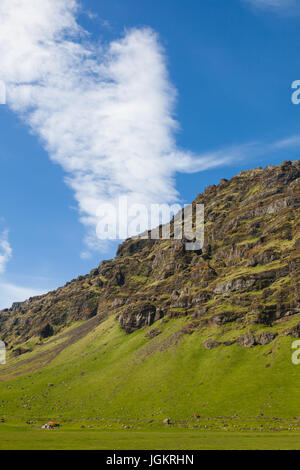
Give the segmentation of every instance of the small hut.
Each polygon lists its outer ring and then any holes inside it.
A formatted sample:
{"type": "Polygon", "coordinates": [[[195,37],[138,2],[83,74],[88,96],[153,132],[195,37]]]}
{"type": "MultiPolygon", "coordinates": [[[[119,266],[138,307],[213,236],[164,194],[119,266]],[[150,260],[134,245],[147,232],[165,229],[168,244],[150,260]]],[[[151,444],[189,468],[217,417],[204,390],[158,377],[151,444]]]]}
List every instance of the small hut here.
{"type": "Polygon", "coordinates": [[[48,429],[46,430],[54,429],[60,426],[59,425],[58,423],[54,421],[51,421],[47,423],[42,426],[42,429],[48,429]]]}

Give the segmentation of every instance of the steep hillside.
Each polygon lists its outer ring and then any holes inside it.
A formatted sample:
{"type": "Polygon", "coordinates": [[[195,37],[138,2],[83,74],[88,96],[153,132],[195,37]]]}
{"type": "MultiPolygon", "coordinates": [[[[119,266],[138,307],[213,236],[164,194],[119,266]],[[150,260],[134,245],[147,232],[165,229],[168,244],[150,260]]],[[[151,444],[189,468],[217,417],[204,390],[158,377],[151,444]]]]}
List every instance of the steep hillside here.
{"type": "Polygon", "coordinates": [[[163,317],[190,316],[194,321],[190,328],[195,329],[205,324],[221,325],[235,321],[243,325],[261,324],[270,325],[300,313],[300,257],[299,219],[300,187],[300,162],[284,162],[281,166],[243,172],[229,181],[222,180],[218,186],[209,186],[194,202],[205,204],[205,245],[202,253],[185,251],[184,240],[128,240],[120,246],[115,259],[103,262],[88,275],[79,277],[61,288],[46,295],[30,299],[23,303],[16,303],[11,308],[0,313],[1,337],[11,346],[28,341],[32,337],[48,338],[74,322],[96,317],[100,319],[108,315],[118,315],[120,326],[128,333],[150,324],[163,317]]]}
{"type": "Polygon", "coordinates": [[[140,419],[148,422],[168,417],[183,421],[199,414],[206,419],[232,416],[279,418],[271,426],[292,426],[282,421],[300,415],[296,389],[300,383],[300,370],[291,361],[291,340],[300,336],[300,160],[276,166],[243,172],[229,181],[222,180],[218,186],[211,186],[197,196],[195,203],[205,203],[205,245],[201,252],[186,252],[184,241],[130,239],[121,244],[114,260],[103,262],[89,274],[78,278],[53,292],[13,305],[11,309],[0,312],[0,336],[7,343],[9,352],[7,365],[0,368],[0,414],[24,418],[44,417],[77,419],[140,419]]]}

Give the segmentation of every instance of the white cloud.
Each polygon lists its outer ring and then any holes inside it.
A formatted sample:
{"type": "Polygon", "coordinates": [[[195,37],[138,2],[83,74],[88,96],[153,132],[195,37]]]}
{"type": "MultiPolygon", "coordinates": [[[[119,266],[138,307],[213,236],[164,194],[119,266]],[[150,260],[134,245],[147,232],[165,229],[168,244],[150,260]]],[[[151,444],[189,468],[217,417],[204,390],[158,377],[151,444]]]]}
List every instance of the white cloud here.
{"type": "Polygon", "coordinates": [[[98,218],[100,204],[113,201],[121,195],[127,195],[130,201],[144,204],[174,202],[179,196],[175,186],[174,176],[177,171],[189,172],[203,170],[229,161],[231,157],[212,154],[199,158],[177,148],[175,136],[179,126],[174,117],[176,93],[169,79],[164,51],[155,32],[146,28],[127,31],[124,37],[107,45],[97,46],[90,41],[88,35],[76,22],[77,0],[0,0],[0,77],[6,82],[8,103],[41,139],[52,160],[60,164],[66,172],[66,182],[73,189],[83,223],[88,227],[88,239],[92,240],[98,218]]]}
{"type": "MultiPolygon", "coordinates": [[[[24,287],[14,285],[6,282],[0,281],[0,310],[6,308],[10,307],[13,302],[26,300],[29,297],[39,295],[43,293],[42,291],[35,289],[24,287]]],[[[4,230],[0,235],[0,275],[3,275],[6,269],[7,264],[10,260],[12,256],[12,249],[9,242],[8,237],[8,230],[4,230]]]]}
{"type": "Polygon", "coordinates": [[[295,135],[276,141],[272,144],[272,149],[276,150],[292,148],[294,147],[295,148],[300,146],[300,135],[295,135]]]}
{"type": "Polygon", "coordinates": [[[8,240],[8,231],[6,230],[1,233],[0,235],[0,275],[4,273],[6,268],[7,263],[8,263],[12,256],[12,249],[8,240]]]}
{"type": "Polygon", "coordinates": [[[23,287],[13,285],[8,283],[4,283],[0,282],[0,310],[11,307],[13,302],[20,302],[32,297],[40,295],[45,292],[34,289],[23,287]]]}
{"type": "Polygon", "coordinates": [[[267,9],[279,12],[282,11],[287,11],[296,6],[296,0],[242,0],[243,2],[248,3],[257,8],[263,9],[267,9]]]}

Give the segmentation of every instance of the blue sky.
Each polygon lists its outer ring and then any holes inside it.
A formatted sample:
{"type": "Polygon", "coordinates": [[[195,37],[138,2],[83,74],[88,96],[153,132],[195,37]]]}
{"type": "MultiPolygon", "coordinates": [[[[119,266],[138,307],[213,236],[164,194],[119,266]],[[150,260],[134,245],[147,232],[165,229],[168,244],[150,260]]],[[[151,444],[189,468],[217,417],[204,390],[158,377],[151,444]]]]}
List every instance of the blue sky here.
{"type": "Polygon", "coordinates": [[[209,184],[217,184],[221,178],[234,176],[242,170],[299,158],[300,131],[299,118],[300,108],[291,103],[291,83],[300,78],[298,65],[300,16],[299,2],[274,0],[185,0],[109,0],[82,0],[79,7],[76,0],[28,0],[24,1],[2,0],[0,8],[0,77],[7,85],[7,104],[0,106],[1,141],[0,156],[0,307],[7,307],[12,301],[55,288],[97,266],[101,260],[113,257],[117,244],[104,246],[96,241],[95,230],[97,205],[123,194],[138,202],[189,202],[209,184]]]}

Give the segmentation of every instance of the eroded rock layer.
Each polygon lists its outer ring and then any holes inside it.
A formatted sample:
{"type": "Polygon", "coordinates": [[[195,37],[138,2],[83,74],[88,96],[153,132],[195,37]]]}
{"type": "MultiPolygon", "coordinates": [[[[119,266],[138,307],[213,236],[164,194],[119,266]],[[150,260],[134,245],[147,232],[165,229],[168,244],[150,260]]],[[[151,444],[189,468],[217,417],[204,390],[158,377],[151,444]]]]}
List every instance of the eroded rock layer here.
{"type": "MultiPolygon", "coordinates": [[[[121,244],[114,260],[103,262],[88,275],[81,276],[53,292],[15,304],[11,308],[0,312],[0,334],[2,339],[20,355],[23,349],[16,347],[34,337],[49,338],[74,322],[98,316],[103,317],[114,315],[120,326],[128,335],[138,329],[151,325],[163,317],[187,317],[186,332],[196,331],[205,325],[221,326],[227,324],[240,324],[249,328],[254,324],[268,325],[269,330],[255,338],[250,331],[237,340],[241,346],[249,347],[270,342],[277,336],[272,331],[272,326],[279,322],[297,318],[300,312],[300,161],[286,162],[281,165],[243,172],[228,181],[223,179],[218,186],[207,187],[203,194],[199,194],[194,202],[205,204],[205,243],[202,252],[185,251],[185,240],[152,240],[130,239],[121,244]]],[[[288,334],[300,337],[300,325],[286,330],[288,334]]],[[[205,347],[212,348],[218,346],[212,339],[205,347]]]]}

